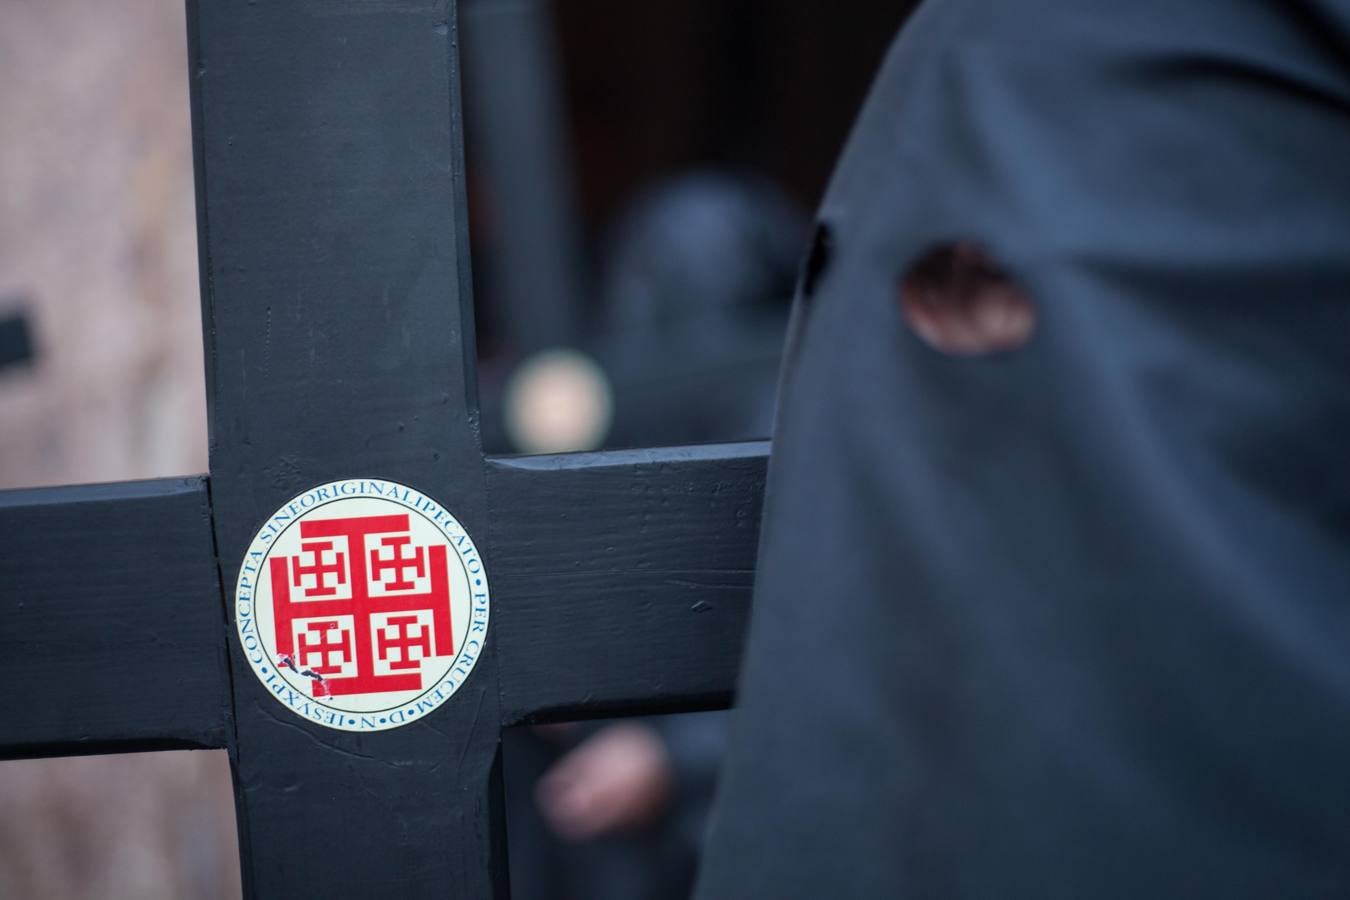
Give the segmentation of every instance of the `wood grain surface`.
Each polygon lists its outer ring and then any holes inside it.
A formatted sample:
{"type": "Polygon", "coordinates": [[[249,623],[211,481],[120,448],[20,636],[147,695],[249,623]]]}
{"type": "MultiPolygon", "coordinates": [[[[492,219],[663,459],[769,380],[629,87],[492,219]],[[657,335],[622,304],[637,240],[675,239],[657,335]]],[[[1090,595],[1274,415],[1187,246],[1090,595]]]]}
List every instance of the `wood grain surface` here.
{"type": "Polygon", "coordinates": [[[194,478],[0,492],[0,686],[0,757],[28,757],[157,749],[225,746],[229,706],[223,619],[215,570],[209,504],[204,479],[194,478]]]}
{"type": "Polygon", "coordinates": [[[496,624],[501,650],[502,713],[506,723],[725,707],[730,704],[749,609],[768,443],[755,443],[489,460],[494,586],[503,598],[496,624]]]}
{"type": "MultiPolygon", "coordinates": [[[[454,9],[450,3],[235,3],[203,0],[188,4],[213,497],[223,583],[232,589],[247,542],[266,516],[303,489],[340,477],[379,477],[414,486],[446,505],[481,545],[487,529],[473,384],[474,346],[468,281],[454,9]]],[[[232,640],[237,734],[235,773],[246,894],[257,896],[491,896],[505,889],[500,816],[490,780],[499,747],[495,647],[491,635],[471,679],[435,716],[373,735],[335,731],[291,715],[270,696],[232,640]]]]}

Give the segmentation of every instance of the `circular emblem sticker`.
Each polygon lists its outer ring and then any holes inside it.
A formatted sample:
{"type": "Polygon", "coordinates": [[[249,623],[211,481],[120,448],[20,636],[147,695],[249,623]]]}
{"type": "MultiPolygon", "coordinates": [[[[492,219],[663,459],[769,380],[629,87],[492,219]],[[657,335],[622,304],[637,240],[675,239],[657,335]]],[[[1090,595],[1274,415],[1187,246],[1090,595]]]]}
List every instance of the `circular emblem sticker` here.
{"type": "Polygon", "coordinates": [[[378,731],[418,721],[452,696],[469,676],[481,652],[490,617],[487,577],[475,546],[463,527],[442,505],[414,489],[381,479],[346,479],[312,488],[287,502],[261,526],[244,556],[236,587],[236,622],[243,651],[257,677],[278,701],[303,718],[346,731],[378,731]]]}

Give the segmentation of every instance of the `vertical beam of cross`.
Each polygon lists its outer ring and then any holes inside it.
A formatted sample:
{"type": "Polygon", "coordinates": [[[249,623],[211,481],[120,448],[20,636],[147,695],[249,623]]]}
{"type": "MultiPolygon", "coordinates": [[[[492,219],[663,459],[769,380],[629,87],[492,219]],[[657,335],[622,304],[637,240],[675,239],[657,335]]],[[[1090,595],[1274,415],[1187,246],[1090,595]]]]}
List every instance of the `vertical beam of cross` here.
{"type": "Polygon", "coordinates": [[[582,282],[576,201],[572,183],[572,165],[559,80],[560,70],[550,28],[550,5],[544,0],[464,0],[460,9],[465,31],[464,56],[468,76],[471,146],[494,200],[490,269],[501,286],[500,298],[508,339],[521,355],[577,340],[582,282]]]}
{"type": "MultiPolygon", "coordinates": [[[[486,539],[484,469],[478,437],[468,279],[454,6],[447,0],[277,0],[263,3],[189,0],[189,35],[211,449],[211,494],[222,580],[228,603],[247,543],[268,514],[309,486],[342,477],[374,476],[420,487],[448,506],[480,544],[486,539]]],[[[233,757],[246,891],[257,896],[491,896],[504,890],[500,829],[491,783],[500,739],[496,664],[491,641],[465,687],[436,716],[389,731],[355,735],[311,724],[283,709],[251,672],[235,640],[231,642],[235,718],[233,757]]]]}

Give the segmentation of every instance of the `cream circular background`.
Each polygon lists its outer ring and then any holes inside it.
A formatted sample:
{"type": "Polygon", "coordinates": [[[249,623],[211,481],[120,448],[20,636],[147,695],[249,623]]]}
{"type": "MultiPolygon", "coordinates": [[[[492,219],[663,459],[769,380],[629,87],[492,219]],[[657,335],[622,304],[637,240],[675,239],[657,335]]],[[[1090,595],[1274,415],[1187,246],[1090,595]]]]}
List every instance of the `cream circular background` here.
{"type": "Polygon", "coordinates": [[[448,700],[466,681],[483,650],[490,610],[487,574],[471,538],[450,511],[417,490],[385,479],[352,478],[319,485],[296,496],[270,516],[251,540],[236,581],[235,614],[241,648],[253,671],[273,698],[304,719],[329,727],[356,732],[384,730],[417,721],[448,700]],[[293,610],[289,653],[277,632],[278,608],[293,610]],[[448,622],[438,626],[435,612],[438,580],[449,590],[448,622]],[[407,531],[372,521],[374,517],[406,517],[407,531]],[[346,534],[301,537],[305,525],[346,534]],[[287,586],[273,585],[273,565],[290,576],[287,586]],[[401,565],[374,570],[375,560],[392,564],[397,557],[401,565]],[[448,631],[453,641],[449,648],[438,637],[448,631]],[[336,649],[314,651],[323,642],[336,649]],[[421,572],[412,554],[422,555],[421,572]],[[342,527],[333,520],[357,520],[342,527]],[[315,541],[332,545],[316,549],[315,541]]]}

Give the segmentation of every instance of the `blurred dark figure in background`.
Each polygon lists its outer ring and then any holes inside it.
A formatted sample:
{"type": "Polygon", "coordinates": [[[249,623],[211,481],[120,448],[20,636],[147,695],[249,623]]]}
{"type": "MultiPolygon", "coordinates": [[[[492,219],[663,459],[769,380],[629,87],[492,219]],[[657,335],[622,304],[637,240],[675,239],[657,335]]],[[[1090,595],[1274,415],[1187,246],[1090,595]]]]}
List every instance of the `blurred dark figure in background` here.
{"type": "MultiPolygon", "coordinates": [[[[615,386],[615,418],[609,443],[647,446],[758,437],[771,428],[775,378],[792,283],[807,227],[797,207],[767,183],[726,173],[698,173],[664,183],[647,192],[615,223],[603,259],[606,328],[597,351],[615,386]]],[[[512,730],[505,739],[512,895],[519,900],[680,900],[689,894],[724,744],[727,712],[512,730]]]]}
{"type": "MultiPolygon", "coordinates": [[[[619,312],[607,297],[627,275],[609,267],[627,216],[647,216],[642,203],[662,207],[667,218],[703,216],[702,228],[722,229],[716,196],[725,193],[725,175],[697,175],[677,186],[687,173],[730,172],[766,179],[804,210],[815,205],[891,34],[916,0],[859,0],[840,9],[814,0],[565,0],[461,0],[468,187],[484,445],[492,452],[547,452],[633,445],[642,410],[616,409],[614,427],[581,428],[578,419],[607,418],[606,403],[582,402],[583,416],[558,416],[526,441],[511,422],[510,389],[532,360],[547,363],[537,371],[559,376],[532,395],[531,406],[545,416],[596,375],[577,357],[537,358],[559,348],[603,354],[615,380],[641,379],[647,400],[641,441],[666,442],[667,424],[651,412],[657,390],[674,386],[674,370],[701,372],[705,385],[720,365],[719,392],[705,392],[700,402],[708,406],[732,377],[772,383],[781,344],[747,322],[757,312],[744,308],[694,341],[677,340],[680,351],[701,361],[679,364],[657,340],[646,340],[645,352],[657,354],[648,365],[630,366],[619,343],[628,325],[639,335],[652,331],[643,302],[619,312]],[[656,195],[674,190],[685,198],[673,203],[656,195]],[[722,354],[744,338],[762,342],[722,354]],[[610,335],[596,347],[597,333],[610,335]]],[[[746,242],[782,240],[766,232],[743,234],[739,243],[703,242],[705,258],[672,278],[668,268],[661,290],[686,292],[680,306],[718,307],[714,294],[734,284],[721,273],[740,265],[746,242]]],[[[767,410],[754,420],[709,409],[704,418],[735,424],[731,433],[698,428],[699,439],[766,438],[767,410]]],[[[660,241],[648,237],[649,247],[623,251],[636,267],[662,267],[660,241]]],[[[623,406],[634,391],[616,383],[614,400],[623,406]]],[[[699,319],[691,309],[681,311],[692,328],[699,319]]],[[[690,435],[690,412],[676,431],[690,435]]],[[[678,229],[667,229],[663,237],[681,241],[678,229]]],[[[732,190],[756,192],[754,181],[732,190]]]]}
{"type": "Polygon", "coordinates": [[[598,355],[617,387],[614,423],[608,446],[660,446],[766,438],[771,431],[774,393],[788,308],[798,264],[808,232],[804,215],[782,192],[762,180],[713,170],[670,180],[646,192],[610,230],[603,271],[604,321],[598,355]]]}

